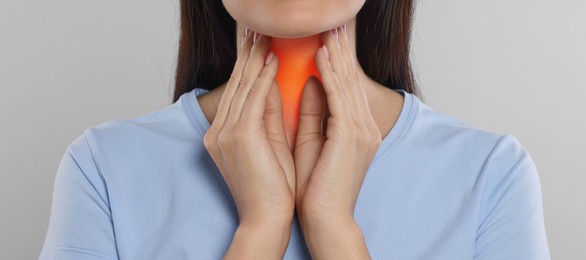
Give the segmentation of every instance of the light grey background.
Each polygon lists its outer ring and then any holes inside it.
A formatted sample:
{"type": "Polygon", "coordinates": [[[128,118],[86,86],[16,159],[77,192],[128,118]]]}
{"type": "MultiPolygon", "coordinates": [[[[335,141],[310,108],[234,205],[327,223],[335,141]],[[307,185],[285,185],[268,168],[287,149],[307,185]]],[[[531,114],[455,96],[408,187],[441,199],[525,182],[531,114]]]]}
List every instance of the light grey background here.
{"type": "MultiPolygon", "coordinates": [[[[37,0],[33,1],[0,1],[0,8],[0,188],[0,259],[36,259],[43,243],[48,222],[54,177],[65,147],[87,128],[109,120],[130,118],[160,109],[170,104],[178,33],[178,1],[112,1],[37,0]]],[[[515,135],[530,152],[539,170],[544,200],[545,218],[551,253],[554,259],[586,259],[586,172],[582,166],[586,159],[586,125],[584,113],[586,109],[586,0],[561,0],[476,1],[454,0],[432,1],[419,0],[413,34],[413,58],[416,72],[426,100],[433,107],[484,129],[515,135]]]]}

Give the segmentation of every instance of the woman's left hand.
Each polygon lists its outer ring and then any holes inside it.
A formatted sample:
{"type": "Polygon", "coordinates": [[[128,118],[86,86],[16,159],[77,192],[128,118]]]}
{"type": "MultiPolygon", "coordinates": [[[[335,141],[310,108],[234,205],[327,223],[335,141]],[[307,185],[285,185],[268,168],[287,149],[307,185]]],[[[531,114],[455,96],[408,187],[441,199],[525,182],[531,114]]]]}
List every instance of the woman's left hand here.
{"type": "Polygon", "coordinates": [[[305,226],[318,225],[325,223],[354,223],[353,215],[356,200],[366,174],[373,158],[382,140],[380,131],[371,113],[359,73],[353,57],[346,31],[342,27],[323,33],[321,37],[326,46],[317,50],[316,61],[324,86],[314,77],[308,80],[302,95],[299,124],[294,157],[296,168],[296,205],[301,223],[305,226]],[[322,133],[322,117],[327,107],[330,115],[327,121],[327,130],[324,137],[322,133]],[[324,94],[328,105],[324,105],[324,94]]]}

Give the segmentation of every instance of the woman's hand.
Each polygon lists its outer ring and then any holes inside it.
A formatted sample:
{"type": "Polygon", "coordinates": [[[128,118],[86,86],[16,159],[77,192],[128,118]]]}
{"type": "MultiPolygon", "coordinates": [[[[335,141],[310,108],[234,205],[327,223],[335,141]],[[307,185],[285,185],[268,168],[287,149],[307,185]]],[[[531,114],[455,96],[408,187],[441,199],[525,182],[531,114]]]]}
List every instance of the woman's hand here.
{"type": "MultiPolygon", "coordinates": [[[[343,247],[361,242],[361,233],[353,218],[355,203],[368,168],[382,140],[381,134],[370,111],[367,98],[349,45],[349,41],[345,30],[339,28],[322,34],[322,40],[326,46],[319,49],[316,55],[316,61],[323,83],[323,90],[319,81],[314,77],[309,79],[303,91],[300,109],[300,119],[294,156],[296,168],[296,205],[306,241],[314,257],[314,251],[319,251],[317,244],[329,243],[329,256],[334,252],[345,252],[343,247]],[[351,241],[359,241],[356,243],[337,243],[333,240],[341,239],[340,231],[349,231],[351,241]],[[322,118],[327,107],[330,115],[327,119],[327,130],[324,137],[322,133],[322,118]]],[[[364,246],[357,255],[366,256],[364,246]]]]}
{"type": "Polygon", "coordinates": [[[278,59],[273,56],[271,61],[265,66],[267,54],[270,37],[250,32],[245,37],[243,46],[219,104],[218,111],[209,129],[204,136],[204,145],[218,167],[235,201],[240,219],[240,223],[232,244],[226,255],[242,255],[243,250],[256,256],[263,255],[261,251],[252,252],[256,243],[256,248],[265,250],[275,244],[281,250],[276,257],[281,257],[288,243],[294,212],[295,172],[293,159],[287,142],[283,124],[281,98],[279,89],[275,78],[278,68],[278,59]]]}

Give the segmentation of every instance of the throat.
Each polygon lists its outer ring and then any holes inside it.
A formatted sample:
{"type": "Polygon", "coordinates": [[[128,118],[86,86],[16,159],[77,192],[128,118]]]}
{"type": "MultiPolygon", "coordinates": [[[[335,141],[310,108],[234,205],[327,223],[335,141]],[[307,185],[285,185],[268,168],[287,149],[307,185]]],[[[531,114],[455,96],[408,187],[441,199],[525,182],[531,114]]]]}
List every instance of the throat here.
{"type": "Polygon", "coordinates": [[[280,90],[283,107],[283,117],[285,130],[290,147],[293,148],[295,144],[299,118],[299,109],[304,86],[308,78],[312,75],[317,77],[321,82],[321,78],[315,62],[315,58],[316,52],[323,44],[319,35],[317,34],[302,38],[272,38],[271,42],[269,46],[269,51],[273,51],[279,60],[279,67],[276,78],[280,90]]]}

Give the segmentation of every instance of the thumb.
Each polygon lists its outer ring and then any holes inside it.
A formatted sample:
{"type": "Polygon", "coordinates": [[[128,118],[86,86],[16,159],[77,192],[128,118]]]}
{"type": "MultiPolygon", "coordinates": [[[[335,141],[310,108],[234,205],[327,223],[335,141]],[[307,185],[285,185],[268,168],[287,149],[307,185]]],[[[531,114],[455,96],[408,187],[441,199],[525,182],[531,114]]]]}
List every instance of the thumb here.
{"type": "Polygon", "coordinates": [[[285,176],[289,185],[291,191],[294,192],[295,188],[295,167],[284,127],[282,102],[280,90],[276,80],[274,80],[268,94],[265,106],[264,118],[268,139],[272,145],[275,153],[282,167],[285,172],[285,176]]]}
{"type": "Polygon", "coordinates": [[[317,78],[312,75],[307,81],[302,94],[300,106],[298,130],[297,138],[298,144],[302,144],[304,141],[321,136],[322,126],[322,119],[324,115],[325,107],[325,101],[324,99],[325,95],[323,87],[317,78]]]}
{"type": "Polygon", "coordinates": [[[284,126],[283,117],[283,111],[280,90],[276,81],[273,82],[268,94],[265,106],[264,116],[263,118],[265,122],[266,129],[269,140],[284,144],[288,147],[288,143],[286,137],[284,126]]]}
{"type": "Polygon", "coordinates": [[[303,194],[306,182],[310,174],[321,151],[322,146],[325,139],[322,134],[323,119],[325,108],[325,93],[322,85],[315,76],[311,76],[307,81],[303,90],[300,107],[298,129],[294,155],[296,167],[296,181],[298,189],[296,194],[303,194]]]}

